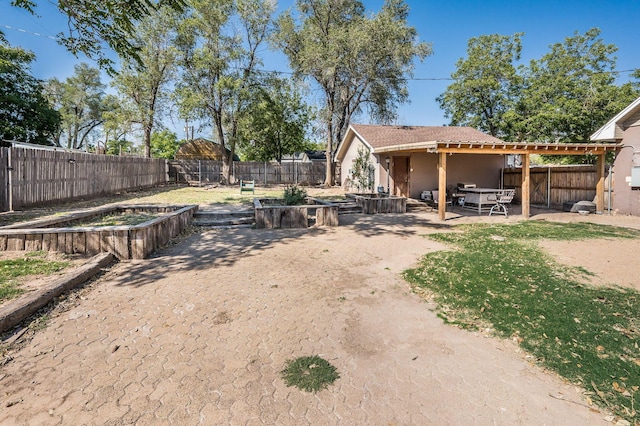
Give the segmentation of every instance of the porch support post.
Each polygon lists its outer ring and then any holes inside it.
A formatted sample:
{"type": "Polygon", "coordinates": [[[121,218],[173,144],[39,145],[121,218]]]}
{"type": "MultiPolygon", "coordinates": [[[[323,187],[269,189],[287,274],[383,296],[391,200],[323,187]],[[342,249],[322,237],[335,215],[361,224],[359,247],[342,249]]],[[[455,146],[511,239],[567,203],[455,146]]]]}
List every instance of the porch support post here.
{"type": "Polygon", "coordinates": [[[600,213],[604,212],[604,193],[605,171],[605,155],[604,153],[598,154],[597,159],[596,171],[597,175],[596,188],[596,211],[600,213]]]}
{"type": "Polygon", "coordinates": [[[530,155],[528,152],[522,154],[522,175],[521,196],[522,214],[523,218],[528,219],[530,215],[530,155]]]}
{"type": "Polygon", "coordinates": [[[438,214],[441,221],[445,221],[446,211],[446,184],[447,180],[446,175],[446,153],[440,152],[438,159],[438,214]]]}

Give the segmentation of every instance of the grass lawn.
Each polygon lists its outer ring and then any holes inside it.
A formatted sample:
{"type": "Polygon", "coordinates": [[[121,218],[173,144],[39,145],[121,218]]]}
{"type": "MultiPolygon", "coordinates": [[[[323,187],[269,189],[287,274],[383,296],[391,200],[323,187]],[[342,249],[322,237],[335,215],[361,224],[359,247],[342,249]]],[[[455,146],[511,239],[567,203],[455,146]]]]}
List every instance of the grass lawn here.
{"type": "Polygon", "coordinates": [[[26,277],[36,275],[45,275],[60,271],[69,266],[69,262],[46,260],[46,252],[27,252],[23,257],[15,259],[0,259],[0,302],[13,298],[24,292],[20,285],[26,277]]]}
{"type": "MultiPolygon", "coordinates": [[[[113,204],[174,204],[181,205],[196,204],[200,205],[215,204],[230,204],[251,206],[254,197],[270,197],[283,198],[284,187],[256,187],[255,194],[245,192],[241,195],[238,186],[222,187],[208,189],[204,187],[191,187],[183,185],[168,185],[162,187],[88,200],[78,200],[54,206],[0,214],[0,226],[8,225],[14,223],[53,216],[59,216],[71,211],[113,204]]],[[[313,190],[317,193],[324,194],[322,189],[313,190]]]]}
{"type": "Polygon", "coordinates": [[[640,231],[585,223],[565,224],[537,221],[527,221],[512,225],[476,224],[456,227],[457,232],[429,235],[432,239],[452,245],[452,250],[436,252],[425,256],[417,268],[405,271],[404,275],[417,293],[434,298],[438,305],[438,315],[447,322],[469,329],[490,329],[498,336],[515,340],[542,365],[555,371],[569,381],[586,389],[588,401],[602,406],[633,423],[640,421],[637,405],[640,383],[640,293],[635,290],[617,287],[596,287],[588,284],[589,272],[583,268],[574,268],[559,264],[537,246],[536,240],[545,239],[567,240],[609,238],[640,238],[640,231]]]}

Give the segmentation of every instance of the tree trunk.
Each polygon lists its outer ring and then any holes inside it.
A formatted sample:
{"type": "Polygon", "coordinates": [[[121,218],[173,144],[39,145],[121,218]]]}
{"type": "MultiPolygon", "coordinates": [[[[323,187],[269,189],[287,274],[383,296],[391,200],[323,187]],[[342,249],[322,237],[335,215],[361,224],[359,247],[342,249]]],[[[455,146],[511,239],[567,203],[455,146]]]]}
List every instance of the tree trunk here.
{"type": "Polygon", "coordinates": [[[152,130],[151,126],[146,125],[144,129],[144,157],[149,158],[151,157],[151,136],[152,130]]]}
{"type": "Polygon", "coordinates": [[[333,128],[331,118],[327,119],[327,145],[325,153],[326,157],[326,169],[325,186],[330,187],[333,185],[333,165],[332,156],[333,134],[333,128]]]}
{"type": "Polygon", "coordinates": [[[217,133],[217,137],[219,145],[220,145],[222,161],[222,179],[221,184],[226,185],[230,184],[231,170],[231,163],[232,159],[226,149],[225,144],[225,138],[222,123],[221,117],[216,117],[214,120],[217,133]]]}

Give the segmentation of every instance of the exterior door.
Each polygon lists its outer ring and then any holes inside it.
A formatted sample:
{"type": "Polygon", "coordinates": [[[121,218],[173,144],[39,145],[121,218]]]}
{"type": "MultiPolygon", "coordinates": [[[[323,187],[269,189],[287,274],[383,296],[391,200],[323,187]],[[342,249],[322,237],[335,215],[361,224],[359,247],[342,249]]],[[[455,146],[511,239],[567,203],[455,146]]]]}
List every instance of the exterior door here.
{"type": "Polygon", "coordinates": [[[394,194],[400,196],[409,197],[409,170],[410,172],[409,163],[409,157],[393,157],[393,166],[394,194]]]}

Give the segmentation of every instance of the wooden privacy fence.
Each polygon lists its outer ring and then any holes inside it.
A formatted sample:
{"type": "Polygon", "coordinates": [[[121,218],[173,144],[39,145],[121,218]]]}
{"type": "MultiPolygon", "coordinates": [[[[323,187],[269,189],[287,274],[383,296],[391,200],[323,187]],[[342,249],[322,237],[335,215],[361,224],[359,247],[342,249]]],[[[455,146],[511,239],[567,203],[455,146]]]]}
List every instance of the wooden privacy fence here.
{"type": "Polygon", "coordinates": [[[7,211],[9,210],[8,189],[9,184],[8,179],[8,162],[8,148],[4,148],[0,147],[0,212],[7,211]]]}
{"type": "MultiPolygon", "coordinates": [[[[307,163],[295,162],[288,163],[268,162],[233,162],[231,171],[232,183],[242,180],[254,180],[258,184],[302,184],[315,185],[324,183],[326,172],[326,164],[322,162],[311,162],[307,163]]],[[[206,160],[174,160],[169,162],[169,175],[171,181],[203,185],[221,182],[222,174],[222,162],[206,160]]]]}
{"type": "Polygon", "coordinates": [[[93,197],[116,193],[121,191],[151,187],[166,183],[167,179],[166,160],[93,154],[67,151],[59,151],[12,147],[0,150],[0,179],[4,192],[0,191],[0,210],[19,209],[36,205],[40,206],[68,200],[93,197]]]}
{"type": "MultiPolygon", "coordinates": [[[[564,203],[586,200],[592,201],[596,194],[597,174],[596,167],[592,165],[584,166],[536,166],[530,168],[530,201],[531,205],[543,206],[556,209],[562,209],[564,203]]],[[[509,168],[503,170],[505,188],[516,188],[516,199],[521,200],[522,168],[509,168]]],[[[604,188],[608,188],[606,178],[604,188]]]]}

